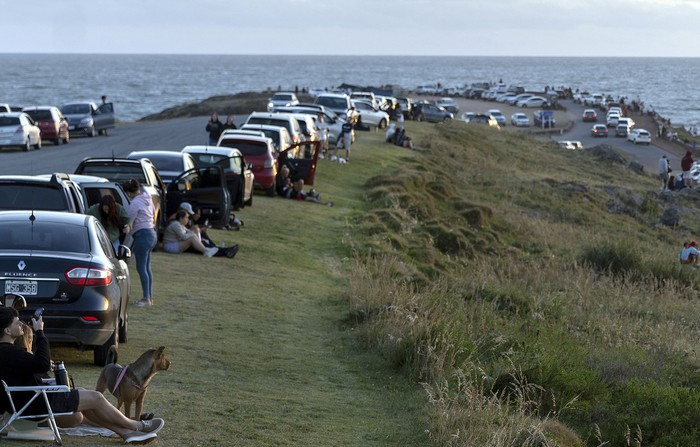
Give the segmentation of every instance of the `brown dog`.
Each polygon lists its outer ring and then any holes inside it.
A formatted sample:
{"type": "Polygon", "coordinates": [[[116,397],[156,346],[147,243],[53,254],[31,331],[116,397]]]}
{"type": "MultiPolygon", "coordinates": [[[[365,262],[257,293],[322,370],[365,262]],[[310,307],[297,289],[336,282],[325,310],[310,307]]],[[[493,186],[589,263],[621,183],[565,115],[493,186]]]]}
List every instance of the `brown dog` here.
{"type": "Polygon", "coordinates": [[[108,364],[103,368],[97,381],[96,390],[102,393],[107,389],[117,398],[117,409],[121,409],[122,404],[125,404],[124,414],[130,418],[131,403],[135,402],[135,410],[134,419],[138,420],[141,413],[148,385],[157,372],[170,369],[170,361],[163,352],[165,348],[161,346],[157,349],[150,349],[145,352],[133,363],[123,367],[117,363],[117,355],[116,350],[113,351],[114,357],[114,363],[108,364]]]}

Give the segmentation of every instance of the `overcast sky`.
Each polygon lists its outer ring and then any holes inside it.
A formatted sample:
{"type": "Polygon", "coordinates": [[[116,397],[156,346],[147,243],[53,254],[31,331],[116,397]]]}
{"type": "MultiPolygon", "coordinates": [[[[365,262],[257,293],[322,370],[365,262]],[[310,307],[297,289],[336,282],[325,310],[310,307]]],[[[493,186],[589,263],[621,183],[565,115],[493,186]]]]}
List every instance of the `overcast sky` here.
{"type": "Polygon", "coordinates": [[[307,0],[31,0],[24,2],[2,2],[3,34],[7,38],[0,40],[0,52],[25,53],[163,53],[191,54],[418,55],[570,56],[645,56],[700,57],[700,0],[307,0]]]}

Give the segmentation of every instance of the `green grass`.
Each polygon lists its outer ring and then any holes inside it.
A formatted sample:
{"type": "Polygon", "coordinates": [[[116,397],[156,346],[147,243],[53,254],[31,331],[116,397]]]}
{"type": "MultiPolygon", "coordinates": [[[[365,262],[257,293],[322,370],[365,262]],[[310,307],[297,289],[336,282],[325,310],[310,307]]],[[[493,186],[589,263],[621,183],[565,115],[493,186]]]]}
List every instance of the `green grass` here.
{"type": "MultiPolygon", "coordinates": [[[[155,306],[149,309],[130,308],[129,343],[119,348],[120,363],[134,361],[146,348],[163,345],[172,363],[171,370],[159,373],[150,385],[145,407],[167,421],[159,437],[160,445],[221,446],[352,446],[423,445],[427,444],[423,388],[406,380],[373,352],[359,348],[354,326],[347,324],[347,276],[352,257],[353,222],[364,213],[363,184],[372,175],[394,167],[411,154],[399,148],[381,146],[381,153],[363,143],[358,143],[351,164],[343,165],[320,160],[316,187],[323,199],[335,201],[334,208],[257,195],[253,206],[238,214],[246,223],[241,232],[211,231],[215,242],[240,243],[242,248],[234,260],[185,254],[178,256],[155,252],[153,261],[155,306]]],[[[79,386],[93,389],[100,369],[91,365],[92,352],[81,353],[69,348],[53,349],[53,359],[65,361],[79,386]]],[[[69,438],[70,445],[114,445],[115,440],[69,438]]],[[[132,297],[140,297],[140,283],[132,262],[132,297]]],[[[362,133],[359,140],[378,141],[379,133],[362,133]]]]}

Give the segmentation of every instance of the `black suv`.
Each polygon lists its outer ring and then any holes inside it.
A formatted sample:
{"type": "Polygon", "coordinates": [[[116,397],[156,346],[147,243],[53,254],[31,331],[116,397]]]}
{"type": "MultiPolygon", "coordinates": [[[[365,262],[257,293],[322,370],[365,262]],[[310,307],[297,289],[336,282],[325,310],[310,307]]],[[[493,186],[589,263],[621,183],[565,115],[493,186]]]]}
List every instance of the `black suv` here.
{"type": "Polygon", "coordinates": [[[147,159],[136,160],[124,158],[84,158],[76,169],[75,174],[85,174],[105,178],[113,182],[124,183],[132,178],[136,179],[151,196],[156,208],[156,218],[157,230],[160,235],[164,231],[168,216],[176,212],[180,202],[187,202],[202,209],[202,216],[210,221],[212,226],[223,227],[228,224],[231,214],[231,203],[224,173],[220,167],[210,167],[190,169],[177,177],[166,187],[153,163],[147,159]]]}
{"type": "Polygon", "coordinates": [[[32,210],[65,211],[75,213],[84,213],[86,208],[78,185],[70,179],[69,175],[62,173],[55,173],[49,176],[36,176],[4,175],[0,176],[0,210],[32,210]]]}

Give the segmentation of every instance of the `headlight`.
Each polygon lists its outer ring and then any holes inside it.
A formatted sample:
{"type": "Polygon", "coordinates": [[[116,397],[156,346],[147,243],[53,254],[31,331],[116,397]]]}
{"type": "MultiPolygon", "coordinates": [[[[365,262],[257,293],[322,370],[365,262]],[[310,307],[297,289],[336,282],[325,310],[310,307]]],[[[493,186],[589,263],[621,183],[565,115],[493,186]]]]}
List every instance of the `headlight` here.
{"type": "Polygon", "coordinates": [[[274,106],[275,105],[271,102],[269,102],[267,106],[268,111],[271,110],[274,106]]]}
{"type": "Polygon", "coordinates": [[[89,125],[87,126],[92,125],[93,121],[91,117],[88,117],[81,119],[80,123],[82,124],[89,125]]]}

